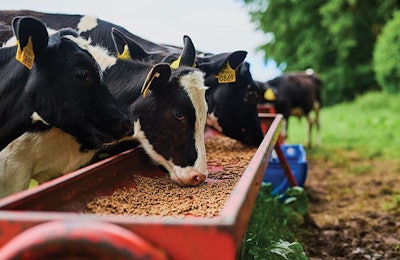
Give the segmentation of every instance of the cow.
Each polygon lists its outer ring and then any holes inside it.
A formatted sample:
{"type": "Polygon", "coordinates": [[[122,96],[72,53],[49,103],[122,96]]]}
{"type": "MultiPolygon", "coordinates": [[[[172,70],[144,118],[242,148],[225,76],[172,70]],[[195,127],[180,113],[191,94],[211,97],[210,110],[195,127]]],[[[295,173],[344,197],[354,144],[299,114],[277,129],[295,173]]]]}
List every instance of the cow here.
{"type": "Polygon", "coordinates": [[[289,116],[295,116],[300,119],[303,115],[306,117],[308,125],[308,133],[306,141],[306,147],[312,147],[312,129],[314,124],[316,127],[316,144],[321,145],[320,134],[320,110],[322,105],[321,94],[323,83],[319,76],[311,70],[307,70],[304,72],[293,72],[282,75],[263,83],[259,83],[259,86],[263,94],[260,103],[273,103],[276,112],[282,114],[284,118],[281,136],[285,139],[287,135],[289,116]],[[311,117],[311,111],[315,114],[314,118],[311,117]]]}
{"type": "MultiPolygon", "coordinates": [[[[209,110],[207,121],[207,125],[214,128],[224,134],[251,146],[257,146],[261,143],[263,136],[257,112],[257,103],[253,97],[258,90],[249,70],[250,63],[244,62],[247,52],[241,50],[232,52],[214,54],[199,52],[193,65],[205,73],[205,83],[209,88],[206,93],[209,110]]],[[[130,39],[130,52],[131,58],[155,63],[164,62],[175,64],[179,59],[182,48],[154,43],[144,39],[115,24],[89,16],[80,15],[58,14],[45,13],[26,10],[18,11],[0,11],[0,21],[6,24],[16,15],[30,15],[41,18],[50,28],[57,29],[68,26],[77,29],[83,37],[90,39],[93,44],[98,44],[109,49],[114,55],[122,51],[114,49],[114,43],[110,35],[113,27],[130,39]]]]}
{"type": "MultiPolygon", "coordinates": [[[[173,181],[182,186],[194,186],[203,182],[207,176],[204,136],[204,129],[207,107],[205,100],[205,90],[203,74],[198,70],[185,66],[187,64],[193,64],[196,52],[192,43],[186,35],[184,39],[184,48],[181,53],[182,59],[176,70],[171,71],[170,65],[165,63],[156,64],[136,59],[132,59],[130,53],[134,53],[130,48],[137,44],[117,29],[113,27],[112,34],[115,56],[111,55],[109,51],[98,46],[94,46],[92,52],[104,72],[104,79],[110,91],[118,104],[130,117],[133,133],[115,146],[107,146],[106,151],[102,150],[99,154],[114,154],[125,149],[132,148],[138,141],[151,159],[168,171],[173,181]],[[146,85],[149,90],[141,90],[146,85]],[[174,112],[175,116],[171,117],[174,112]]],[[[12,40],[7,40],[8,44],[12,44],[12,40]]]]}
{"type": "Polygon", "coordinates": [[[112,31],[112,36],[117,52],[117,59],[104,70],[105,79],[111,92],[120,106],[128,113],[133,125],[133,138],[139,142],[153,161],[162,166],[168,171],[173,181],[182,186],[194,186],[204,182],[207,176],[205,143],[204,142],[204,131],[207,114],[207,106],[205,95],[207,88],[204,84],[203,72],[190,66],[194,63],[195,57],[194,45],[188,43],[188,37],[184,37],[184,48],[181,54],[182,58],[176,69],[172,69],[170,64],[149,62],[131,58],[129,47],[132,43],[131,39],[115,28],[112,31]]]}
{"type": "Polygon", "coordinates": [[[18,17],[12,20],[12,29],[17,39],[17,46],[0,48],[0,192],[1,197],[26,189],[31,178],[35,179],[40,183],[81,167],[92,159],[100,147],[124,137],[129,130],[130,123],[128,117],[118,105],[105,84],[104,77],[99,65],[90,53],[87,42],[78,36],[77,32],[71,29],[63,29],[49,36],[45,26],[40,20],[32,17],[18,17]]]}

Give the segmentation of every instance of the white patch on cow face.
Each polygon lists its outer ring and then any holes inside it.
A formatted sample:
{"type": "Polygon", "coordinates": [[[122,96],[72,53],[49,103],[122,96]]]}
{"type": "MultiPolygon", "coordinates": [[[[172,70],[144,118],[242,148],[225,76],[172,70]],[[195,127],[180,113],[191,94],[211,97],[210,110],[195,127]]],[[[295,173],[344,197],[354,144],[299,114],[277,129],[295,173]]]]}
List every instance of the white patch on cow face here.
{"type": "Polygon", "coordinates": [[[198,70],[196,70],[193,72],[188,74],[181,77],[180,82],[184,89],[187,93],[190,98],[195,109],[196,116],[195,129],[195,144],[197,152],[197,158],[195,163],[194,168],[200,172],[207,175],[206,151],[205,147],[204,136],[204,132],[206,123],[208,106],[205,97],[205,93],[208,88],[204,84],[204,74],[198,70]]]}
{"type": "Polygon", "coordinates": [[[149,156],[153,161],[153,162],[162,166],[167,170],[172,180],[176,183],[181,186],[194,186],[199,184],[206,179],[206,172],[198,172],[195,168],[190,166],[186,167],[181,167],[174,164],[172,160],[168,160],[164,157],[155,151],[154,147],[150,143],[146,137],[145,133],[142,131],[140,121],[138,120],[134,122],[134,133],[132,138],[136,139],[141,145],[144,150],[149,156]]]}
{"type": "Polygon", "coordinates": [[[98,25],[97,20],[97,18],[89,16],[83,16],[80,20],[80,21],[77,26],[78,33],[80,34],[83,32],[89,31],[96,27],[98,25]]]}
{"type": "Polygon", "coordinates": [[[40,183],[54,178],[77,169],[82,166],[88,163],[95,153],[94,149],[84,153],[80,152],[80,146],[73,137],[57,128],[51,128],[50,130],[42,132],[34,132],[36,133],[27,132],[16,139],[0,152],[0,197],[27,189],[31,178],[35,179],[40,183]]]}
{"type": "Polygon", "coordinates": [[[212,127],[218,131],[222,133],[223,133],[223,129],[222,128],[218,122],[218,118],[215,115],[213,111],[212,113],[208,114],[207,117],[207,121],[206,123],[207,125],[212,127]]]}
{"type": "Polygon", "coordinates": [[[111,55],[109,51],[106,48],[99,45],[90,45],[90,41],[87,40],[83,38],[79,37],[78,38],[71,35],[66,35],[64,37],[69,39],[74,42],[81,48],[88,51],[93,57],[99,65],[102,71],[104,71],[107,67],[111,66],[115,63],[117,59],[115,56],[111,55]]]}
{"type": "Polygon", "coordinates": [[[89,46],[88,51],[93,57],[99,65],[102,71],[103,71],[107,68],[115,64],[117,60],[117,58],[109,53],[109,51],[105,48],[99,45],[94,46],[90,45],[89,46]]]}
{"type": "Polygon", "coordinates": [[[33,112],[32,116],[31,114],[32,123],[41,122],[47,125],[51,125],[45,121],[37,112],[33,112]]]}

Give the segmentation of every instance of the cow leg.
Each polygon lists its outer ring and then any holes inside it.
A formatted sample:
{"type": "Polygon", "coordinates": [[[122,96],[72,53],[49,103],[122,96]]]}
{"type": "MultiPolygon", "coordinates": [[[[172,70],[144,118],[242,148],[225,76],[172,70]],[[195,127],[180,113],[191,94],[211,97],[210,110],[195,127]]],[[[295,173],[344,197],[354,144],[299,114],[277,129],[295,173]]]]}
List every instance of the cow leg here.
{"type": "Polygon", "coordinates": [[[320,128],[320,116],[319,114],[320,110],[320,106],[318,102],[315,102],[314,105],[315,116],[315,120],[314,122],[316,126],[316,145],[319,146],[321,145],[320,128]]]}
{"type": "Polygon", "coordinates": [[[288,126],[288,120],[287,118],[283,118],[282,121],[281,136],[283,140],[286,140],[287,136],[288,126]]]}
{"type": "Polygon", "coordinates": [[[308,125],[308,133],[306,141],[306,147],[310,148],[311,147],[311,143],[312,133],[313,120],[310,115],[311,114],[307,114],[306,116],[308,125]]]}

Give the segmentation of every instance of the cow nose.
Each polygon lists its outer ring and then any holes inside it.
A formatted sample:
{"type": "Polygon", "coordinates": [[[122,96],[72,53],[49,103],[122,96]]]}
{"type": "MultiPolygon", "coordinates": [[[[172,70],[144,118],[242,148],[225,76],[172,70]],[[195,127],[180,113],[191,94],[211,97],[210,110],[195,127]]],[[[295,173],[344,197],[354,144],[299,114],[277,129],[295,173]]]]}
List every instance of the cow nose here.
{"type": "Polygon", "coordinates": [[[205,181],[207,176],[204,174],[198,172],[198,173],[193,175],[190,181],[190,185],[192,186],[196,186],[204,182],[205,181]]]}

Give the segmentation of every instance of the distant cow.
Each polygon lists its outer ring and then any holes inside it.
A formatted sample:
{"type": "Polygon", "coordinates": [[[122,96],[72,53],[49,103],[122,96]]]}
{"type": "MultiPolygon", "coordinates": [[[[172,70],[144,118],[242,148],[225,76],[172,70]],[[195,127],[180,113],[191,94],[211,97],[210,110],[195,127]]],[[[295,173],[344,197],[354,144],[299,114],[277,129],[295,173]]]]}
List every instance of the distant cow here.
{"type": "Polygon", "coordinates": [[[12,21],[12,27],[18,42],[18,46],[0,48],[0,197],[26,189],[31,178],[37,179],[39,183],[76,169],[90,161],[99,147],[124,136],[128,130],[129,122],[127,117],[118,106],[104,83],[103,75],[98,64],[89,52],[84,40],[78,37],[77,32],[70,29],[63,29],[49,37],[43,22],[31,17],[18,17],[12,21]]]}
{"type": "MultiPolygon", "coordinates": [[[[229,137],[236,139],[248,145],[257,146],[262,142],[263,135],[258,117],[256,97],[257,93],[257,86],[253,79],[249,70],[249,64],[243,62],[248,52],[244,51],[237,51],[228,53],[214,54],[201,53],[203,57],[197,56],[195,66],[205,73],[206,84],[209,88],[206,93],[209,110],[207,123],[229,137]]],[[[16,15],[32,15],[41,19],[50,27],[54,29],[62,28],[67,26],[77,29],[83,37],[90,38],[91,42],[105,47],[113,53],[123,53],[123,50],[115,51],[111,33],[113,27],[130,39],[130,54],[132,58],[155,63],[166,62],[176,64],[182,50],[174,46],[160,45],[144,39],[131,33],[122,27],[90,16],[61,14],[52,14],[23,10],[21,11],[0,11],[0,22],[7,23],[16,15]]]]}
{"type": "Polygon", "coordinates": [[[321,106],[321,92],[323,84],[318,75],[311,71],[301,72],[289,73],[275,78],[264,83],[260,84],[263,93],[262,103],[269,102],[274,104],[276,112],[283,114],[285,120],[282,132],[282,137],[287,138],[288,121],[290,115],[300,117],[304,116],[307,118],[308,126],[308,136],[306,142],[307,147],[311,147],[312,129],[314,123],[317,129],[316,140],[317,145],[320,145],[320,123],[319,114],[321,106]],[[313,111],[315,113],[315,117],[313,119],[309,113],[313,111]]]}

